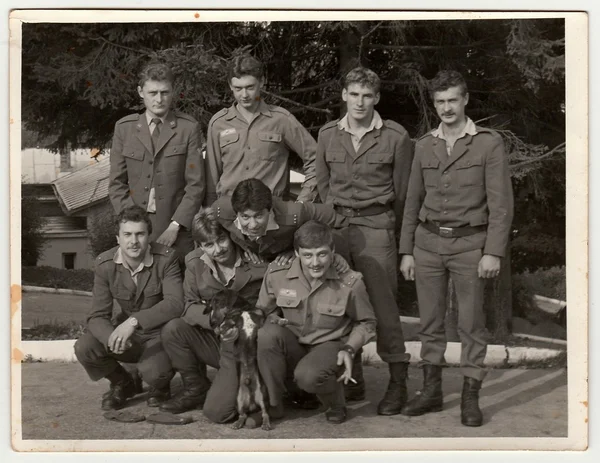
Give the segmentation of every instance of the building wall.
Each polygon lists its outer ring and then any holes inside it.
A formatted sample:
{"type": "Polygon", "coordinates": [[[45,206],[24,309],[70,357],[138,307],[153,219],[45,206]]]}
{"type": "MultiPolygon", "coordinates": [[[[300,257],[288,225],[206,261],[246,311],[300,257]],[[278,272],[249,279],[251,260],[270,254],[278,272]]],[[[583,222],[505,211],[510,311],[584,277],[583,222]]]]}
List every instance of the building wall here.
{"type": "MultiPolygon", "coordinates": [[[[69,155],[71,168],[66,171],[61,171],[61,158],[59,153],[54,153],[48,150],[40,148],[29,148],[21,150],[21,169],[22,183],[49,183],[55,180],[60,176],[82,168],[96,162],[91,156],[91,150],[87,149],[82,149],[72,150],[69,155]]],[[[98,157],[99,161],[109,154],[103,154],[98,157]]]]}
{"type": "Polygon", "coordinates": [[[60,268],[64,268],[63,261],[63,253],[76,253],[75,264],[74,269],[91,269],[93,265],[93,258],[89,250],[87,232],[77,233],[78,236],[72,233],[68,234],[47,233],[48,240],[44,248],[42,257],[38,262],[37,266],[48,266],[60,268]]]}

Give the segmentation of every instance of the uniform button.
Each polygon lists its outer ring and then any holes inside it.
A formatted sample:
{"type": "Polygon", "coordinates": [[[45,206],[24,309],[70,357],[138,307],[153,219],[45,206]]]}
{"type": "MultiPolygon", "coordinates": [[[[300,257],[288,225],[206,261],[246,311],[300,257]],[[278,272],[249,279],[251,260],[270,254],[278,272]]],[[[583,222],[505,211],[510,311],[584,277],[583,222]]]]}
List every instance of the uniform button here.
{"type": "Polygon", "coordinates": [[[151,178],[151,175],[149,174],[148,173],[147,178],[151,178]]]}
{"type": "Polygon", "coordinates": [[[151,161],[150,159],[149,164],[152,165],[153,163],[152,159],[151,161]]]}
{"type": "Polygon", "coordinates": [[[250,167],[246,166],[246,170],[249,170],[249,168],[250,167]]]}
{"type": "Polygon", "coordinates": [[[443,214],[447,214],[447,211],[445,210],[444,209],[443,214]]]}
{"type": "Polygon", "coordinates": [[[330,313],[333,311],[330,309],[328,309],[328,312],[330,313]]]}
{"type": "Polygon", "coordinates": [[[307,318],[311,318],[312,315],[309,313],[307,314],[307,318]]]}
{"type": "Polygon", "coordinates": [[[148,187],[144,187],[144,190],[147,191],[150,189],[148,187]]]}
{"type": "Polygon", "coordinates": [[[142,204],[144,204],[144,205],[148,203],[145,201],[143,201],[142,204]]]}
{"type": "Polygon", "coordinates": [[[448,171],[446,170],[442,173],[447,174],[448,174],[448,171]]]}
{"type": "Polygon", "coordinates": [[[445,183],[447,184],[444,184],[444,187],[447,188],[449,187],[449,184],[445,183]]]}
{"type": "Polygon", "coordinates": [[[447,203],[448,201],[447,197],[445,200],[444,198],[444,202],[447,203]]]}
{"type": "Polygon", "coordinates": [[[177,150],[177,148],[173,148],[173,152],[176,152],[177,150]]]}

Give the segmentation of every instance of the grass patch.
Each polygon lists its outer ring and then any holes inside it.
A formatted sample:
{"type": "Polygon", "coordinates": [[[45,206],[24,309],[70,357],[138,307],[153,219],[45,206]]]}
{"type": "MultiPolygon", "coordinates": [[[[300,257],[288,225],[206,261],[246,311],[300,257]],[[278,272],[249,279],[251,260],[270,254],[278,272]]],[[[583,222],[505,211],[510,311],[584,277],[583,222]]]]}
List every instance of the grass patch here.
{"type": "Polygon", "coordinates": [[[51,340],[69,340],[78,338],[85,332],[85,326],[74,322],[64,323],[54,322],[56,323],[40,324],[36,324],[31,328],[22,330],[22,340],[26,341],[33,340],[42,340],[46,341],[51,340]]]}
{"type": "Polygon", "coordinates": [[[62,269],[46,266],[39,267],[22,267],[22,284],[27,285],[45,287],[59,289],[68,289],[86,291],[92,291],[94,278],[94,272],[89,269],[76,269],[72,270],[62,269]]]}

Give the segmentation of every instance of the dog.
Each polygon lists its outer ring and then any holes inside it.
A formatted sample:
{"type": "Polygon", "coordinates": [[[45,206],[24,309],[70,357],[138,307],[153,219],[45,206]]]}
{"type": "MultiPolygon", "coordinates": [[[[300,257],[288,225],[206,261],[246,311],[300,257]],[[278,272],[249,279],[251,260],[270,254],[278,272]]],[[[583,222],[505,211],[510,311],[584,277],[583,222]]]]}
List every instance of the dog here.
{"type": "Polygon", "coordinates": [[[232,426],[233,430],[244,427],[249,414],[260,410],[262,417],[262,430],[271,430],[270,418],[268,412],[268,392],[258,369],[257,358],[257,337],[259,328],[264,324],[265,317],[262,311],[251,306],[250,303],[233,291],[229,290],[221,290],[208,303],[204,313],[209,315],[210,326],[224,342],[234,342],[234,354],[238,370],[238,382],[237,406],[239,418],[232,426]]]}

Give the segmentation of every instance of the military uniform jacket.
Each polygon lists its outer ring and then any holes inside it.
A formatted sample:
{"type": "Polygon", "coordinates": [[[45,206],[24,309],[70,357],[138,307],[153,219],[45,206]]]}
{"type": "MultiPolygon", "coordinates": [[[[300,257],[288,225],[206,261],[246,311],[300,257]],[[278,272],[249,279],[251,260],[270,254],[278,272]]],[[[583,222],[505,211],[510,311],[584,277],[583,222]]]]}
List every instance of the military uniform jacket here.
{"type": "Polygon", "coordinates": [[[268,315],[281,308],[283,315],[289,322],[287,326],[297,337],[300,344],[315,345],[328,341],[340,340],[357,350],[375,338],[376,320],[361,273],[350,270],[339,275],[333,266],[329,268],[320,284],[312,289],[303,273],[299,259],[294,259],[291,263],[281,266],[274,263],[270,264],[262,284],[257,306],[268,315]]]}
{"type": "Polygon", "coordinates": [[[110,155],[110,171],[109,196],[114,209],[118,214],[123,208],[137,204],[146,210],[151,187],[155,187],[156,211],[156,226],[152,236],[159,236],[168,226],[172,220],[189,229],[193,218],[202,204],[205,191],[205,181],[202,156],[200,148],[198,123],[190,116],[176,111],[169,111],[165,123],[160,126],[160,136],[155,155],[145,113],[126,116],[116,123],[110,155]]]}
{"type": "Polygon", "coordinates": [[[185,260],[186,268],[184,282],[185,309],[182,318],[191,325],[197,325],[210,330],[209,316],[203,314],[206,304],[215,294],[224,289],[231,289],[254,305],[256,301],[267,267],[267,263],[256,264],[243,260],[241,265],[235,269],[235,275],[230,284],[226,286],[214,277],[210,269],[202,259],[203,251],[199,247],[186,256],[185,260]]]}
{"type": "Polygon", "coordinates": [[[269,261],[277,257],[280,253],[292,250],[294,233],[301,225],[310,220],[318,220],[333,228],[337,228],[347,225],[347,218],[336,213],[331,205],[327,205],[311,203],[301,203],[284,201],[274,196],[273,201],[273,211],[275,215],[275,220],[280,227],[275,230],[270,230],[262,237],[255,241],[247,238],[235,225],[236,215],[231,205],[231,197],[222,196],[211,206],[216,213],[219,221],[230,233],[231,239],[243,249],[250,251],[269,261]]]}
{"type": "Polygon", "coordinates": [[[111,320],[113,308],[113,299],[117,300],[125,317],[134,316],[139,322],[138,334],[142,337],[158,336],[162,326],[172,319],[180,316],[183,310],[183,297],[181,273],[176,250],[159,244],[152,243],[153,264],[149,267],[144,267],[137,277],[137,287],[132,279],[130,271],[122,265],[114,263],[114,257],[119,247],[112,248],[96,257],[92,305],[92,309],[87,319],[87,329],[100,341],[106,345],[110,335],[114,330],[111,320]]]}
{"type": "Polygon", "coordinates": [[[220,195],[231,195],[239,182],[249,178],[257,178],[267,185],[275,195],[281,197],[287,189],[289,181],[289,169],[288,160],[290,151],[295,152],[303,161],[305,179],[298,199],[302,201],[312,201],[316,195],[315,165],[314,167],[316,143],[314,139],[309,133],[291,113],[283,108],[261,102],[258,110],[258,114],[249,124],[234,105],[215,114],[209,123],[207,139],[206,165],[207,179],[207,193],[206,204],[211,205],[220,195]]]}
{"type": "Polygon", "coordinates": [[[454,146],[452,156],[448,156],[445,141],[428,134],[417,141],[404,214],[399,250],[399,254],[412,254],[414,245],[426,250],[444,255],[460,253],[476,249],[483,249],[483,253],[503,257],[507,247],[513,215],[513,195],[507,158],[501,136],[493,130],[478,127],[475,136],[467,135],[457,140],[454,146]],[[420,222],[431,221],[441,226],[452,227],[487,225],[487,230],[467,237],[453,238],[441,237],[418,226],[420,222]]]}
{"type": "Polygon", "coordinates": [[[397,220],[399,226],[403,210],[413,153],[411,141],[407,131],[399,124],[385,119],[381,128],[370,131],[363,137],[358,152],[355,151],[350,134],[338,128],[338,121],[329,122],[321,128],[318,139],[316,161],[316,175],[319,194],[323,203],[359,209],[375,205],[390,205],[390,211],[376,216],[351,218],[350,222],[375,228],[394,228],[397,220]]]}

